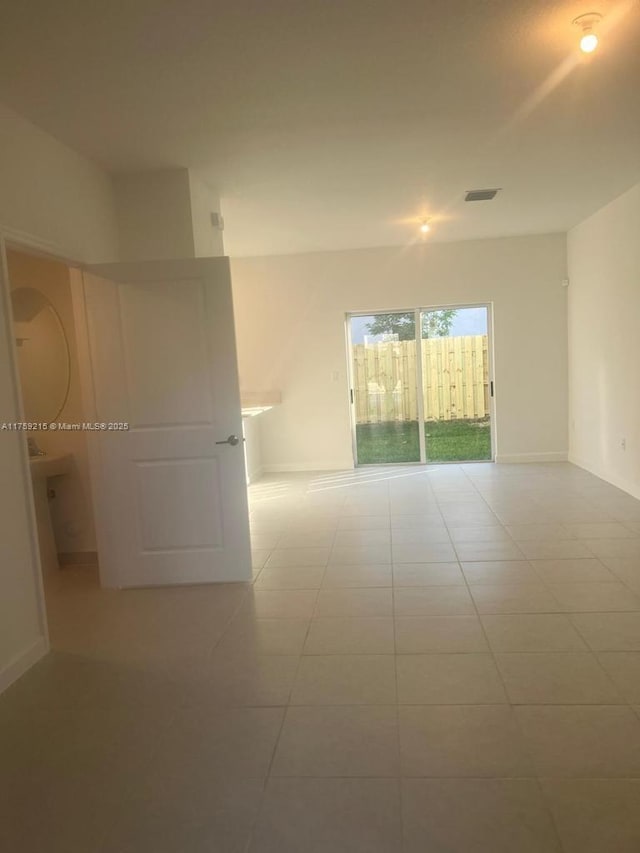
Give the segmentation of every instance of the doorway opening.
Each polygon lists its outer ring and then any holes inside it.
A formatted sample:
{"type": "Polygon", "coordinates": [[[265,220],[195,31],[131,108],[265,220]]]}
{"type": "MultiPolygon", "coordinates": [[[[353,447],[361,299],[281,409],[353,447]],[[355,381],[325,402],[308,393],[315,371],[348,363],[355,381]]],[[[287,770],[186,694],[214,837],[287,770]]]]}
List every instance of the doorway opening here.
{"type": "Polygon", "coordinates": [[[436,307],[352,314],[347,315],[347,324],[354,461],[357,466],[366,465],[491,461],[494,457],[492,420],[493,396],[491,331],[491,312],[489,304],[436,307]]]}
{"type": "Polygon", "coordinates": [[[50,640],[57,646],[65,641],[74,621],[78,623],[79,649],[88,641],[90,628],[82,619],[81,608],[75,609],[68,604],[81,598],[86,604],[99,588],[98,548],[96,538],[96,519],[89,459],[88,433],[79,427],[88,420],[82,398],[80,377],[83,366],[72,293],[72,270],[66,262],[8,246],[6,252],[12,330],[15,343],[16,363],[24,420],[20,425],[26,439],[39,555],[42,574],[43,609],[46,614],[50,640]]]}

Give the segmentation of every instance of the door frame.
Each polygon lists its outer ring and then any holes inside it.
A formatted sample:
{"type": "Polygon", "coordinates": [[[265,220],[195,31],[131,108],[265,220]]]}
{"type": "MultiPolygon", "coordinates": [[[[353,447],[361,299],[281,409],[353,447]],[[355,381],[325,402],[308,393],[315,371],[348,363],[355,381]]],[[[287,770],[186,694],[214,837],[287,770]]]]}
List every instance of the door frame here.
{"type": "Polygon", "coordinates": [[[495,463],[496,455],[496,438],[497,426],[494,369],[494,312],[493,301],[481,302],[449,303],[403,309],[387,309],[347,312],[345,316],[345,331],[347,366],[349,412],[354,468],[388,467],[427,465],[434,465],[495,463]],[[414,313],[416,330],[421,329],[420,318],[421,314],[433,311],[466,308],[486,308],[488,344],[487,349],[489,386],[489,408],[491,451],[491,459],[483,460],[428,462],[426,456],[426,441],[424,433],[424,403],[422,375],[422,335],[416,333],[416,372],[418,411],[420,454],[420,460],[411,462],[367,463],[358,463],[357,445],[353,365],[353,346],[351,332],[351,319],[355,317],[369,317],[376,313],[393,314],[407,314],[414,313]]]}
{"type": "MultiPolygon", "coordinates": [[[[17,230],[0,222],[0,299],[4,311],[7,328],[9,366],[11,377],[13,402],[19,422],[25,421],[22,391],[18,368],[17,350],[13,333],[10,294],[11,290],[7,259],[7,250],[11,249],[32,255],[51,259],[65,264],[71,269],[83,266],[68,249],[50,241],[43,240],[32,234],[17,230]]],[[[22,483],[26,501],[25,508],[31,556],[31,570],[34,580],[37,600],[38,620],[42,641],[39,645],[33,647],[33,651],[28,658],[19,661],[0,684],[0,692],[50,650],[49,633],[44,588],[44,582],[36,517],[34,495],[26,437],[24,433],[20,453],[22,483]]]]}

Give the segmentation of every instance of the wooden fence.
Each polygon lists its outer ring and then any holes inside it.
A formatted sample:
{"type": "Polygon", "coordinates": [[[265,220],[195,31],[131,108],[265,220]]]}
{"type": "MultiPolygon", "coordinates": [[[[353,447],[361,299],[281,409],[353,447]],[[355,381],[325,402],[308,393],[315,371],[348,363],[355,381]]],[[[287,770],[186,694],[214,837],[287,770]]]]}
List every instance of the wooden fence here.
{"type": "MultiPolygon", "coordinates": [[[[479,419],[489,415],[488,339],[486,335],[432,338],[422,340],[422,371],[425,420],[479,419]]],[[[418,419],[418,396],[416,340],[353,345],[353,386],[357,423],[378,423],[394,421],[413,421],[418,419]]]]}

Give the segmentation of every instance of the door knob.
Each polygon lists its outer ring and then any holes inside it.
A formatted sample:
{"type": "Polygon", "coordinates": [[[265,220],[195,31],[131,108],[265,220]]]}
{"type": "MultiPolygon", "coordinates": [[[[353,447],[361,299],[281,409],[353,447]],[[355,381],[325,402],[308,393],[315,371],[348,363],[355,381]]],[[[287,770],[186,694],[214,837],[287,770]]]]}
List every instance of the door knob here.
{"type": "Polygon", "coordinates": [[[235,446],[239,444],[240,440],[237,435],[231,434],[226,440],[222,441],[217,441],[216,443],[217,445],[228,444],[235,446]]]}

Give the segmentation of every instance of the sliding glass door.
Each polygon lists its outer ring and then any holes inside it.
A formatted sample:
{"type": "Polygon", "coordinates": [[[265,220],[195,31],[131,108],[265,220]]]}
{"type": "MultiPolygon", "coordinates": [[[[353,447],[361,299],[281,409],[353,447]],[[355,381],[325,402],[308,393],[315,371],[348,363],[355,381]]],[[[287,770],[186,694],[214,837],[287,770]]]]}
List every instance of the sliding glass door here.
{"type": "Polygon", "coordinates": [[[357,465],[428,462],[461,462],[493,459],[491,438],[490,317],[488,306],[482,305],[351,315],[347,319],[349,347],[354,456],[357,465]]]}
{"type": "Polygon", "coordinates": [[[365,315],[353,315],[349,317],[352,389],[352,404],[356,465],[418,462],[421,460],[418,400],[416,311],[365,315]]]}
{"type": "Polygon", "coordinates": [[[426,462],[457,462],[491,460],[492,454],[490,412],[489,347],[488,309],[485,305],[447,309],[426,310],[422,312],[421,333],[422,385],[426,456],[426,462]]]}

